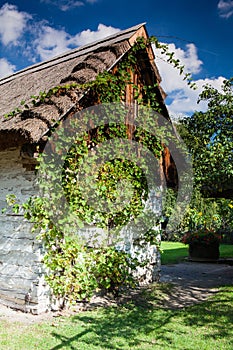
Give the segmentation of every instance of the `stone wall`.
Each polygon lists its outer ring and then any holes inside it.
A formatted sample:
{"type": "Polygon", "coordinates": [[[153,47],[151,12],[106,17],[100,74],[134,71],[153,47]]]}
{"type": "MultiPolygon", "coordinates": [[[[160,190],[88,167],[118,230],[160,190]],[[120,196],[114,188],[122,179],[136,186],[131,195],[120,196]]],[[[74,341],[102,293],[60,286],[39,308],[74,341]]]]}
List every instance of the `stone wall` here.
{"type": "MultiPolygon", "coordinates": [[[[37,240],[31,231],[31,224],[24,218],[22,214],[14,214],[9,209],[3,214],[1,214],[1,209],[6,208],[6,195],[12,194],[16,195],[18,201],[22,203],[29,197],[37,192],[35,181],[36,177],[33,168],[33,159],[22,157],[22,152],[18,149],[10,149],[0,153],[0,303],[28,312],[36,314],[44,312],[51,308],[51,294],[44,280],[44,267],[41,261],[44,253],[42,244],[37,240]]],[[[124,232],[121,248],[143,261],[149,261],[146,266],[138,269],[137,276],[142,284],[149,283],[158,279],[160,271],[160,257],[158,252],[156,246],[151,246],[149,243],[141,247],[134,243],[133,232],[124,232]]],[[[84,229],[85,232],[90,238],[91,234],[88,229],[84,229]]],[[[155,203],[159,203],[156,198],[155,203]]],[[[97,228],[93,228],[95,232],[97,228]]]]}
{"type": "MultiPolygon", "coordinates": [[[[159,281],[160,277],[161,267],[161,259],[159,250],[157,245],[149,243],[142,239],[135,238],[135,233],[131,231],[127,231],[123,229],[122,236],[122,241],[117,243],[117,248],[126,252],[130,254],[132,257],[137,259],[142,266],[137,267],[133,274],[139,282],[139,285],[147,285],[151,283],[159,281]]],[[[161,237],[159,231],[159,226],[153,229],[158,232],[157,237],[158,244],[161,237]]]]}
{"type": "MultiPolygon", "coordinates": [[[[99,228],[97,229],[95,225],[86,226],[78,231],[80,236],[90,247],[98,247],[103,245],[102,242],[112,242],[118,250],[126,252],[139,261],[140,265],[133,274],[138,280],[140,285],[144,285],[160,280],[161,264],[161,259],[159,250],[156,244],[152,244],[146,241],[143,235],[148,229],[152,229],[156,236],[157,243],[159,244],[161,239],[160,230],[160,223],[150,228],[150,223],[146,221],[146,215],[142,221],[136,225],[132,224],[124,226],[116,236],[111,237],[111,231],[110,234],[110,240],[107,231],[99,228]]],[[[162,211],[162,185],[155,190],[151,190],[147,202],[145,205],[145,209],[149,209],[153,218],[160,218],[162,211]]]]}
{"type": "Polygon", "coordinates": [[[36,192],[35,183],[35,172],[27,170],[29,162],[22,159],[19,149],[10,149],[0,153],[0,303],[28,312],[37,313],[46,311],[49,300],[48,288],[45,286],[43,274],[43,266],[41,260],[43,253],[43,247],[35,238],[31,231],[31,224],[25,220],[22,214],[14,214],[8,209],[3,215],[1,209],[6,208],[6,195],[10,194],[14,194],[20,202],[24,202],[28,197],[36,192]]]}

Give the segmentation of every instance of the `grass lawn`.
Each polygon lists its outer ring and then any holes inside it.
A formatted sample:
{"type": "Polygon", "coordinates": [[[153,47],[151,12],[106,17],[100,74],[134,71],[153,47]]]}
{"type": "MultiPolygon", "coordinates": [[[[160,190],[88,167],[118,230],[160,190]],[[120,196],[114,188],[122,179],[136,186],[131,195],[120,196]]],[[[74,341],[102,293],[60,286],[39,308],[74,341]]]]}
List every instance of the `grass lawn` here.
{"type": "MultiPolygon", "coordinates": [[[[100,308],[96,310],[77,313],[75,316],[54,318],[54,320],[31,325],[12,323],[0,319],[0,350],[29,350],[33,349],[50,350],[66,349],[95,350],[111,349],[120,350],[147,350],[151,349],[172,350],[211,350],[215,349],[222,350],[233,350],[233,286],[221,287],[221,291],[203,303],[177,310],[166,309],[161,306],[161,302],[168,292],[172,294],[172,284],[163,284],[155,284],[145,290],[133,301],[117,307],[100,308]]],[[[164,251],[162,255],[163,263],[177,262],[187,256],[187,247],[181,243],[163,242],[162,247],[164,251]]],[[[222,245],[220,249],[222,257],[233,256],[233,246],[222,245]]]]}
{"type": "Polygon", "coordinates": [[[175,349],[186,350],[192,349],[197,350],[233,350],[233,307],[233,287],[224,287],[220,292],[204,303],[179,310],[168,310],[158,306],[158,300],[165,291],[164,286],[155,285],[150,291],[145,291],[141,302],[135,303],[131,302],[119,307],[100,308],[95,311],[82,312],[70,317],[55,318],[53,322],[45,322],[35,325],[27,325],[0,321],[0,349],[21,350],[41,349],[46,350],[71,349],[90,350],[116,349],[121,350],[132,349],[143,350],[156,349],[171,350],[175,349]]]}
{"type": "MultiPolygon", "coordinates": [[[[177,263],[183,260],[188,257],[188,246],[178,242],[167,242],[163,241],[161,244],[162,252],[161,256],[161,260],[162,264],[166,264],[177,263]]],[[[221,244],[220,247],[220,258],[227,258],[232,257],[233,259],[233,245],[221,244]]]]}

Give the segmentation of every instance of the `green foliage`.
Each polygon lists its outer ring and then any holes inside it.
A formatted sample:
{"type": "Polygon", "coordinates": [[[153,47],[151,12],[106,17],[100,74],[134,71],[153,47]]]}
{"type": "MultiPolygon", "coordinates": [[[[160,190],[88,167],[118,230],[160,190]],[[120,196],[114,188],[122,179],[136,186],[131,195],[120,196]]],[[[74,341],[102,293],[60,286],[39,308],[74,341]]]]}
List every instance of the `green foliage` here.
{"type": "Polygon", "coordinates": [[[220,235],[216,232],[213,230],[205,228],[202,227],[194,231],[189,232],[184,235],[182,239],[182,242],[185,244],[197,243],[201,244],[205,246],[213,244],[220,243],[221,239],[221,235],[220,235]]]}
{"type": "MultiPolygon", "coordinates": [[[[151,125],[155,126],[156,120],[147,114],[133,133],[131,139],[137,143],[137,147],[129,160],[120,156],[106,161],[98,168],[93,167],[97,145],[116,138],[129,140],[127,122],[119,124],[109,122],[102,127],[91,127],[91,131],[73,137],[64,133],[62,126],[56,131],[58,139],[51,147],[55,148],[54,159],[49,159],[50,153],[43,153],[39,159],[40,185],[42,196],[31,198],[22,205],[25,217],[33,223],[35,232],[39,232],[38,236],[44,243],[46,250],[44,262],[48,270],[47,281],[56,296],[61,297],[70,303],[89,298],[95,291],[100,289],[113,292],[116,296],[122,285],[135,286],[133,273],[140,263],[127,254],[108,245],[111,241],[111,229],[115,229],[115,233],[128,222],[135,220],[139,217],[149,194],[144,172],[148,165],[143,163],[143,147],[147,148],[155,157],[160,158],[163,147],[162,143],[166,144],[165,134],[168,130],[159,130],[155,138],[149,131],[151,125]],[[71,230],[83,227],[83,222],[94,224],[105,229],[108,233],[109,242],[98,249],[90,248],[78,237],[79,233],[71,230]],[[64,203],[64,196],[68,204],[70,214],[67,225],[67,209],[64,203]],[[79,169],[83,169],[83,173],[92,176],[84,176],[80,180],[79,169]],[[59,166],[59,159],[62,154],[62,161],[62,172],[59,166]],[[52,180],[54,187],[49,188],[52,180]],[[140,167],[136,162],[140,158],[140,167]],[[120,197],[124,191],[124,200],[120,197]],[[87,198],[92,198],[92,202],[88,202],[87,198]],[[107,210],[103,209],[107,202],[107,210]],[[147,130],[143,127],[146,122],[147,130]]],[[[125,101],[125,93],[127,85],[131,85],[134,92],[134,99],[138,104],[145,105],[156,111],[161,113],[161,103],[158,99],[157,92],[157,85],[140,87],[135,85],[131,78],[131,73],[137,69],[137,60],[139,53],[148,51],[152,42],[165,54],[167,60],[183,74],[183,67],[178,60],[173,59],[173,54],[168,52],[168,46],[159,44],[157,39],[152,37],[148,41],[140,37],[136,43],[118,64],[117,70],[113,74],[109,71],[98,74],[94,80],[85,84],[75,84],[57,86],[47,91],[42,91],[36,96],[32,95],[30,101],[21,101],[22,110],[17,108],[5,117],[13,117],[23,111],[47,102],[52,95],[58,96],[66,93],[70,90],[86,91],[89,98],[96,103],[108,103],[125,101]]],[[[151,229],[140,240],[141,244],[158,244],[156,237],[158,233],[151,229]]],[[[16,210],[20,210],[20,206],[15,202],[15,198],[8,197],[9,204],[16,210]]],[[[95,115],[87,115],[87,126],[91,123],[95,126],[95,115]]],[[[69,130],[75,129],[75,123],[70,122],[69,130]]],[[[189,85],[191,86],[190,75],[185,75],[189,85]]],[[[90,130],[85,126],[83,130],[90,130]]],[[[147,221],[151,221],[150,214],[147,221]]],[[[115,148],[121,149],[121,145],[115,148]]]]}
{"type": "MultiPolygon", "coordinates": [[[[116,296],[122,286],[135,286],[133,273],[140,264],[137,259],[133,259],[127,254],[109,246],[121,227],[138,217],[143,209],[148,193],[147,183],[143,171],[144,164],[142,158],[141,169],[137,164],[138,155],[133,153],[132,158],[136,163],[123,157],[105,161],[101,166],[96,161],[96,145],[118,137],[121,141],[118,147],[121,152],[122,140],[127,137],[125,125],[110,123],[92,130],[91,138],[88,133],[76,136],[74,141],[65,134],[63,128],[58,129],[59,139],[53,146],[57,148],[53,158],[46,160],[50,153],[43,152],[40,159],[39,172],[40,187],[43,191],[44,197],[32,198],[28,203],[24,204],[25,216],[33,221],[35,229],[40,229],[40,238],[44,241],[47,251],[44,261],[49,270],[47,280],[55,295],[62,297],[71,302],[88,298],[97,290],[111,291],[116,296]],[[94,223],[96,227],[104,228],[108,235],[107,242],[102,241],[102,247],[98,249],[87,249],[85,243],[80,240],[81,234],[78,228],[82,226],[84,221],[90,224],[94,223]],[[64,209],[63,205],[64,195],[69,208],[75,221],[69,220],[64,215],[64,209]],[[60,157],[62,158],[62,168],[57,164],[60,157]],[[65,156],[60,154],[61,149],[66,149],[65,156]],[[70,233],[73,228],[77,228],[76,232],[70,233]],[[51,187],[51,178],[55,186],[51,187]],[[69,149],[69,144],[73,145],[69,149]],[[74,222],[79,224],[74,226],[74,222]]],[[[144,235],[144,245],[148,242],[155,243],[156,232],[152,230],[144,235]]],[[[146,133],[143,141],[146,145],[148,139],[150,148],[156,150],[156,155],[161,153],[161,144],[157,150],[146,133]]],[[[137,137],[143,137],[140,127],[137,137]]],[[[99,241],[98,232],[96,232],[95,239],[99,241]]],[[[73,120],[69,127],[74,127],[73,120]]],[[[90,114],[94,122],[94,114],[90,114]]],[[[81,123],[79,118],[76,123],[81,123]]],[[[89,117],[89,111],[85,116],[89,117]]]]}
{"type": "Polygon", "coordinates": [[[47,247],[49,251],[44,258],[44,262],[49,269],[50,273],[46,276],[46,280],[52,289],[55,296],[62,298],[70,303],[74,303],[81,300],[88,300],[96,292],[100,291],[111,292],[114,296],[118,295],[120,287],[133,287],[137,284],[132,273],[139,264],[137,259],[132,259],[130,255],[113,247],[98,248],[94,249],[81,245],[77,237],[65,237],[61,240],[49,245],[47,247]]]}
{"type": "Polygon", "coordinates": [[[217,201],[208,198],[204,198],[199,190],[195,189],[193,192],[193,194],[191,202],[187,209],[186,213],[183,219],[181,226],[183,232],[189,231],[193,231],[201,227],[204,227],[208,229],[218,230],[221,225],[221,216],[219,212],[219,207],[217,201]]]}
{"type": "Polygon", "coordinates": [[[136,165],[130,161],[116,158],[110,161],[105,162],[94,174],[91,178],[92,183],[87,187],[84,183],[83,187],[80,180],[78,185],[76,179],[78,170],[78,165],[77,156],[78,152],[77,147],[74,147],[68,156],[69,164],[65,163],[64,175],[65,181],[65,194],[70,206],[74,209],[80,219],[90,223],[94,220],[99,227],[106,228],[120,227],[126,224],[129,220],[137,217],[141,212],[144,206],[142,201],[146,201],[148,192],[146,180],[142,170],[136,165]],[[98,208],[92,206],[98,199],[98,208]],[[89,203],[84,199],[89,198],[89,203]],[[82,192],[85,191],[85,198],[82,192]]]}
{"type": "Polygon", "coordinates": [[[132,257],[124,251],[119,251],[113,247],[106,247],[103,249],[98,249],[94,252],[95,266],[93,273],[97,281],[98,286],[102,291],[105,290],[113,293],[114,296],[118,296],[119,291],[121,286],[126,286],[135,287],[137,283],[132,273],[140,265],[137,259],[132,257]]]}
{"type": "MultiPolygon", "coordinates": [[[[195,188],[193,192],[191,201],[189,205],[187,206],[186,211],[180,223],[175,232],[166,232],[166,228],[163,233],[163,238],[169,240],[178,241],[182,240],[183,235],[188,232],[196,232],[198,229],[203,228],[215,231],[217,234],[221,234],[226,241],[233,229],[233,205],[232,200],[225,199],[221,198],[220,199],[208,198],[203,197],[201,191],[195,188]]],[[[170,189],[167,196],[164,204],[163,211],[165,222],[172,215],[175,207],[176,197],[176,192],[170,189]]]]}
{"type": "Polygon", "coordinates": [[[208,101],[208,108],[206,112],[195,112],[192,117],[187,117],[180,121],[178,128],[179,132],[192,154],[195,173],[195,180],[196,184],[201,186],[203,191],[210,195],[223,192],[223,196],[232,190],[233,176],[233,164],[232,160],[233,138],[233,85],[233,78],[224,81],[220,91],[207,84],[200,95],[199,101],[208,101]]]}
{"type": "MultiPolygon", "coordinates": [[[[10,194],[6,196],[6,201],[8,206],[11,207],[12,211],[16,214],[18,214],[20,210],[20,206],[18,202],[17,203],[17,198],[14,194],[10,194]]],[[[2,213],[5,213],[7,210],[7,208],[3,208],[2,211],[2,213]]]]}
{"type": "Polygon", "coordinates": [[[206,112],[195,112],[191,117],[187,117],[180,121],[178,125],[179,132],[190,151],[193,159],[195,185],[197,189],[194,193],[192,202],[187,211],[182,223],[180,231],[187,231],[194,230],[201,226],[221,232],[225,240],[228,241],[233,228],[233,207],[232,202],[233,164],[232,160],[233,138],[233,78],[224,81],[220,91],[209,85],[205,85],[198,101],[208,101],[208,108],[206,112]],[[207,197],[220,197],[215,199],[207,197]]]}
{"type": "Polygon", "coordinates": [[[55,296],[63,298],[71,303],[81,300],[90,298],[97,287],[97,282],[94,276],[91,272],[94,261],[93,259],[93,255],[89,253],[85,247],[81,246],[74,237],[65,237],[61,240],[56,242],[56,246],[54,241],[47,245],[48,253],[45,255],[44,260],[45,265],[49,268],[50,273],[46,276],[46,280],[52,289],[55,296]]]}

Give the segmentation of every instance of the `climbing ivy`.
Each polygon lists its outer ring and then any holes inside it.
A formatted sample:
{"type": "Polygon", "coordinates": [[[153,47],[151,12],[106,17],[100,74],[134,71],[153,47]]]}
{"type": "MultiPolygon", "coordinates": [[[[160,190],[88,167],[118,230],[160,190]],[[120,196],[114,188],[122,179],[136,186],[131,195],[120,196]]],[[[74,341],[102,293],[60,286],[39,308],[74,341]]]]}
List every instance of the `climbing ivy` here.
{"type": "MultiPolygon", "coordinates": [[[[123,226],[129,222],[138,220],[148,197],[148,186],[145,175],[148,165],[144,161],[144,148],[148,149],[156,158],[160,159],[163,148],[166,143],[165,130],[158,130],[156,137],[147,131],[143,126],[145,122],[150,126],[158,122],[147,111],[139,124],[132,132],[129,138],[129,124],[125,123],[109,122],[103,125],[95,124],[95,116],[87,111],[87,120],[92,122],[94,127],[72,139],[65,133],[62,126],[57,130],[58,139],[53,145],[53,138],[50,143],[55,149],[55,158],[48,161],[49,154],[44,152],[40,155],[38,167],[40,186],[45,195],[30,198],[27,202],[20,206],[13,197],[8,197],[8,202],[16,211],[23,210],[25,218],[33,222],[33,231],[39,232],[38,236],[44,243],[46,250],[44,262],[49,271],[46,278],[55,296],[63,297],[65,301],[74,302],[88,298],[97,290],[111,291],[116,295],[122,285],[135,286],[135,281],[133,273],[141,264],[138,259],[110,244],[111,240],[94,248],[81,240],[77,233],[72,232],[72,220],[67,226],[67,220],[64,216],[63,201],[65,197],[77,225],[81,229],[84,223],[93,223],[98,227],[105,229],[110,237],[112,233],[117,234],[123,226]],[[137,144],[130,160],[120,156],[113,159],[107,159],[97,170],[92,167],[98,145],[116,139],[129,140],[137,144]],[[78,175],[81,167],[85,171],[93,171],[92,181],[84,186],[78,175]],[[58,173],[57,160],[66,148],[63,160],[62,172],[58,173]],[[85,192],[89,187],[94,194],[92,202],[88,202],[85,192]],[[90,152],[93,156],[92,163],[88,164],[90,152]],[[51,178],[54,182],[55,188],[50,188],[51,178]],[[99,211],[94,205],[98,202],[99,211]],[[61,176],[61,184],[57,180],[61,176]],[[122,187],[119,192],[119,183],[122,187]],[[120,199],[123,192],[124,198],[120,199]]],[[[68,85],[57,86],[46,92],[41,92],[36,96],[32,96],[29,102],[22,101],[22,110],[16,109],[5,117],[12,117],[25,110],[45,102],[53,95],[66,93],[70,90],[87,91],[85,98],[93,100],[97,103],[105,104],[125,101],[125,91],[128,84],[132,85],[134,92],[134,100],[139,105],[145,105],[154,111],[161,112],[161,106],[157,96],[157,84],[141,88],[132,82],[130,71],[137,69],[137,58],[140,51],[145,50],[153,43],[162,50],[168,61],[183,74],[184,69],[179,60],[174,59],[173,54],[168,52],[168,46],[160,44],[156,38],[152,37],[148,40],[140,38],[119,64],[114,74],[110,71],[101,73],[92,81],[84,84],[73,83],[68,85]]],[[[157,244],[157,233],[150,227],[143,236],[137,239],[143,244],[157,244]]],[[[148,213],[148,222],[154,221],[152,227],[158,223],[158,219],[148,213]]],[[[189,85],[193,86],[189,75],[185,75],[189,85]]],[[[75,129],[72,119],[69,125],[70,130],[75,129]]],[[[120,144],[115,147],[121,149],[120,144]]],[[[98,242],[98,231],[96,237],[98,242]]]]}

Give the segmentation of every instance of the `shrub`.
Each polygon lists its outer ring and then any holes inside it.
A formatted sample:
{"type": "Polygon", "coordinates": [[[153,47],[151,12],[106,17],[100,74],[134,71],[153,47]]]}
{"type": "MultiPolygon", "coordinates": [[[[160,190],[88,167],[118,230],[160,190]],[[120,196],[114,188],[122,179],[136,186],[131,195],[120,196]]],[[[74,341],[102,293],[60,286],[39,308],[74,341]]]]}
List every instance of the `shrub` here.
{"type": "Polygon", "coordinates": [[[205,228],[199,228],[199,229],[187,233],[183,236],[182,241],[185,244],[189,244],[196,243],[204,245],[209,245],[213,244],[218,243],[221,241],[221,235],[220,235],[216,232],[213,230],[205,228]]]}

